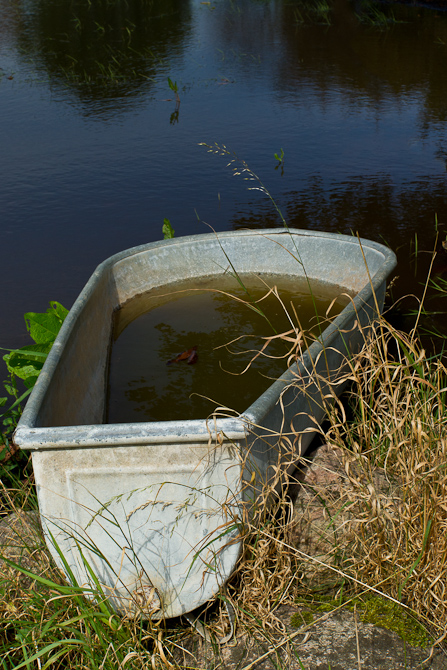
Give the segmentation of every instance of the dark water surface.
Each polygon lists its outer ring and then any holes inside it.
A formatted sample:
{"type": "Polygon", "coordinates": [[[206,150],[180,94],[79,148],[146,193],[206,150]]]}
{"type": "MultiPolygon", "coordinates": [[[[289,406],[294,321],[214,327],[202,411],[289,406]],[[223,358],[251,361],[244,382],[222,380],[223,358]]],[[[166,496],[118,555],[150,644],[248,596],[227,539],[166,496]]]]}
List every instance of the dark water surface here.
{"type": "MultiPolygon", "coordinates": [[[[22,314],[27,311],[43,311],[54,298],[69,308],[98,263],[117,251],[160,238],[164,217],[169,218],[178,236],[209,231],[203,220],[219,231],[247,227],[262,228],[282,225],[266,195],[249,189],[241,177],[232,177],[226,158],[209,154],[199,142],[224,144],[248,163],[271,192],[290,226],[346,233],[359,232],[362,236],[389,244],[400,256],[395,295],[418,290],[427,268],[428,254],[419,253],[417,266],[412,252],[431,250],[435,237],[435,215],[440,225],[439,249],[447,231],[447,12],[398,4],[368,6],[364,1],[332,0],[330,12],[312,12],[313,3],[288,0],[104,0],[69,2],[65,0],[0,0],[0,110],[1,120],[0,239],[2,278],[0,297],[0,346],[22,346],[27,340],[22,314]],[[181,104],[177,107],[167,78],[177,82],[181,104]],[[282,167],[273,157],[285,150],[282,167]]],[[[440,250],[434,270],[442,275],[447,270],[447,253],[440,250]]]]}
{"type": "Polygon", "coordinates": [[[243,412],[267,389],[306,348],[304,338],[300,342],[295,335],[303,330],[320,334],[349,301],[349,296],[338,287],[288,276],[268,275],[242,275],[238,276],[244,288],[231,276],[190,280],[150,291],[131,300],[116,312],[109,367],[107,423],[118,423],[206,418],[218,406],[226,416],[229,410],[243,412]],[[277,336],[288,332],[289,341],[277,336]]]}

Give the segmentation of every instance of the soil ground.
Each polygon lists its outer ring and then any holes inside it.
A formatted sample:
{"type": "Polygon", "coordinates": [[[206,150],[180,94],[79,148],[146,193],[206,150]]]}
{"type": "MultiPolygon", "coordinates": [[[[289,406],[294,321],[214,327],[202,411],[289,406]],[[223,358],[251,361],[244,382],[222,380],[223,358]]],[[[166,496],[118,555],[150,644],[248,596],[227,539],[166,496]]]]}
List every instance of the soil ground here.
{"type": "Polygon", "coordinates": [[[327,615],[304,634],[297,634],[297,630],[290,626],[290,619],[296,610],[289,607],[282,607],[278,613],[284,623],[289,634],[289,641],[276,649],[258,635],[248,635],[236,636],[236,642],[217,649],[196,634],[183,642],[185,651],[178,660],[187,666],[199,669],[240,670],[441,670],[447,669],[447,657],[443,651],[437,648],[431,656],[431,648],[425,649],[412,647],[404,642],[397,634],[375,626],[358,621],[352,612],[342,611],[327,615]]]}

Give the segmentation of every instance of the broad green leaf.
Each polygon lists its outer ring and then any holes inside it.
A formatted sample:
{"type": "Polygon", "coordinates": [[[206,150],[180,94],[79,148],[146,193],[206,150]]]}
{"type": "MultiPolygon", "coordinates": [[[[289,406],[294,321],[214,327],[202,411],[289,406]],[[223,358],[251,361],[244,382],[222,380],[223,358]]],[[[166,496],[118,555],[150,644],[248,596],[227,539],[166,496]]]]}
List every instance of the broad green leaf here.
{"type": "Polygon", "coordinates": [[[51,348],[51,343],[43,343],[45,344],[28,345],[20,349],[11,351],[11,353],[5,355],[3,358],[7,366],[8,371],[24,381],[25,385],[29,389],[33,387],[42,368],[47,355],[51,348]]]}
{"type": "Polygon", "coordinates": [[[12,369],[15,375],[24,381],[27,388],[31,388],[34,384],[40,372],[41,368],[37,368],[32,365],[24,365],[21,367],[16,367],[12,369]]]}
{"type": "Polygon", "coordinates": [[[69,312],[65,307],[58,302],[56,301],[50,301],[50,305],[56,315],[60,320],[62,324],[69,312]]]}
{"type": "Polygon", "coordinates": [[[33,340],[37,343],[55,342],[54,341],[61,327],[61,321],[53,311],[49,312],[48,311],[44,313],[36,313],[30,312],[25,314],[24,316],[28,332],[33,340]]]}
{"type": "Polygon", "coordinates": [[[13,359],[16,359],[22,361],[27,360],[43,364],[52,346],[52,342],[43,342],[45,343],[26,345],[18,349],[9,350],[10,353],[3,356],[3,358],[7,363],[13,359]]]}
{"type": "Polygon", "coordinates": [[[19,363],[15,362],[14,366],[10,366],[7,361],[8,371],[12,373],[24,381],[32,377],[36,377],[40,372],[42,368],[42,363],[38,366],[33,364],[29,364],[29,362],[23,362],[19,363]]]}
{"type": "MultiPolygon", "coordinates": [[[[2,357],[11,376],[11,383],[5,381],[3,385],[6,391],[16,399],[18,394],[14,382],[14,376],[23,380],[25,386],[28,390],[19,398],[7,410],[0,413],[3,417],[10,413],[17,405],[20,412],[20,402],[29,395],[30,389],[34,386],[49,352],[68,312],[66,308],[56,301],[51,301],[50,306],[45,313],[28,312],[24,316],[27,329],[30,335],[36,344],[27,345],[18,349],[6,349],[9,353],[2,357]]],[[[0,398],[0,407],[4,407],[7,399],[0,398]]]]}
{"type": "Polygon", "coordinates": [[[56,301],[51,301],[50,306],[45,313],[38,313],[30,312],[25,314],[24,316],[28,332],[34,341],[39,344],[40,343],[54,342],[55,339],[68,312],[61,304],[56,301]]]}
{"type": "Polygon", "coordinates": [[[51,342],[37,345],[29,345],[5,355],[3,358],[6,363],[9,372],[24,380],[39,374],[47,355],[51,348],[51,342]]]}
{"type": "Polygon", "coordinates": [[[23,360],[18,359],[14,359],[12,366],[8,361],[7,366],[9,372],[13,374],[20,379],[24,380],[32,376],[38,375],[43,367],[43,363],[36,363],[35,361],[31,361],[27,359],[23,360]]]}

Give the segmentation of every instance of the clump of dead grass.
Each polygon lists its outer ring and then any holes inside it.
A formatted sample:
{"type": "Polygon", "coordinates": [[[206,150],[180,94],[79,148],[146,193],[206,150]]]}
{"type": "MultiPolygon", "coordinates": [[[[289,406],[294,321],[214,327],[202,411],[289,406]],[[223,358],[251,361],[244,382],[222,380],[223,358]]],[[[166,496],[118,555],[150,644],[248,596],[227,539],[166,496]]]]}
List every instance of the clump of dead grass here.
{"type": "Polygon", "coordinates": [[[268,482],[258,499],[255,511],[249,523],[245,525],[242,554],[236,571],[227,587],[236,605],[240,623],[250,625],[258,622],[261,628],[276,633],[282,633],[285,627],[276,613],[281,604],[294,602],[296,586],[301,570],[299,556],[288,548],[292,540],[295,523],[290,488],[293,484],[290,476],[278,467],[275,472],[274,478],[268,482]]]}
{"type": "Polygon", "coordinates": [[[330,426],[326,434],[328,443],[341,450],[345,475],[340,485],[340,493],[349,512],[349,527],[343,533],[344,552],[343,569],[346,575],[374,587],[378,585],[385,594],[406,605],[440,633],[444,631],[447,612],[447,413],[446,405],[447,369],[441,355],[428,357],[417,337],[397,331],[383,317],[372,326],[361,352],[350,361],[349,375],[351,386],[344,400],[329,408],[330,426]]]}
{"type": "MultiPolygon", "coordinates": [[[[304,597],[313,600],[323,594],[336,608],[359,598],[368,603],[368,598],[383,595],[398,612],[400,604],[404,616],[415,614],[434,638],[442,639],[447,613],[445,586],[447,579],[447,412],[446,408],[447,372],[442,356],[428,357],[415,333],[406,334],[393,328],[383,316],[364,331],[364,344],[361,351],[345,361],[345,380],[349,388],[337,402],[330,393],[327,397],[327,421],[321,431],[324,441],[323,473],[312,479],[313,460],[301,459],[308,472],[305,483],[301,475],[279,466],[260,495],[255,509],[243,525],[243,551],[237,570],[227,585],[225,595],[234,605],[240,634],[248,630],[259,631],[277,641],[288,636],[279,609],[281,605],[294,605],[304,597]],[[298,489],[298,500],[292,500],[298,489]]],[[[227,612],[221,607],[208,627],[216,639],[229,629],[227,612]]],[[[290,463],[298,456],[291,449],[284,459],[290,463]]]]}
{"type": "Polygon", "coordinates": [[[364,344],[360,352],[347,360],[345,379],[350,384],[340,401],[328,396],[327,421],[323,430],[326,472],[314,481],[308,476],[305,484],[292,482],[289,475],[278,471],[276,480],[268,484],[260,501],[270,500],[270,505],[260,504],[257,516],[247,528],[240,566],[228,586],[242,626],[257,621],[262,628],[276,634],[283,632],[283,622],[275,615],[280,604],[291,604],[304,595],[327,594],[338,603],[360,595],[381,594],[396,607],[417,615],[435,638],[442,638],[447,612],[447,412],[446,404],[447,368],[441,355],[428,357],[416,334],[406,334],[393,328],[383,316],[364,332],[364,344]],[[301,488],[296,505],[290,501],[290,489],[301,488]]]}

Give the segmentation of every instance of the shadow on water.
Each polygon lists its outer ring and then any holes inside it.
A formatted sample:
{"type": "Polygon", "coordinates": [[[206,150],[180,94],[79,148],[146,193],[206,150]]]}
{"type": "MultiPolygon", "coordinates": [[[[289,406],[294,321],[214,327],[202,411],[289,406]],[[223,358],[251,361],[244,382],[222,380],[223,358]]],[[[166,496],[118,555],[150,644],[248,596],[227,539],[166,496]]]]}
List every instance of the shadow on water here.
{"type": "MultiPolygon", "coordinates": [[[[418,300],[422,295],[424,283],[431,272],[430,278],[447,280],[447,251],[442,243],[447,237],[447,217],[437,222],[434,213],[445,212],[447,205],[446,179],[420,179],[396,186],[391,175],[373,176],[356,176],[341,182],[334,179],[331,183],[324,183],[319,175],[309,177],[300,189],[283,195],[282,211],[291,227],[312,230],[321,230],[376,239],[394,250],[398,259],[398,266],[393,277],[393,286],[388,302],[399,301],[400,307],[393,317],[398,319],[397,326],[407,330],[412,328],[415,319],[410,315],[418,308],[418,300]],[[431,267],[433,252],[437,254],[431,267]]],[[[233,229],[255,228],[266,229],[281,225],[268,203],[261,206],[253,201],[246,206],[247,213],[232,220],[233,229]]],[[[447,333],[447,311],[440,310],[439,293],[428,289],[426,305],[428,310],[437,312],[435,317],[429,317],[430,327],[447,333]]]]}
{"type": "MultiPolygon", "coordinates": [[[[328,3],[320,3],[330,8],[329,26],[312,20],[312,14],[306,13],[307,20],[300,21],[297,14],[297,6],[309,7],[309,2],[287,3],[262,3],[256,10],[256,18],[263,26],[262,30],[252,30],[253,12],[241,11],[230,21],[221,23],[216,15],[213,28],[222,48],[239,51],[243,48],[250,53],[261,53],[274,37],[282,46],[270,64],[264,63],[271,75],[271,83],[281,96],[287,96],[288,104],[300,104],[300,94],[309,95],[309,84],[314,95],[322,104],[335,92],[343,93],[343,104],[354,109],[362,102],[379,113],[386,111],[382,106],[392,104],[401,105],[408,94],[421,96],[423,111],[420,121],[421,133],[433,122],[443,123],[447,118],[447,80],[445,73],[447,66],[447,12],[440,14],[395,3],[357,2],[346,0],[336,0],[328,3]],[[389,21],[382,24],[364,20],[371,6],[378,8],[389,21]]],[[[246,7],[251,2],[239,3],[246,7]]]]}

